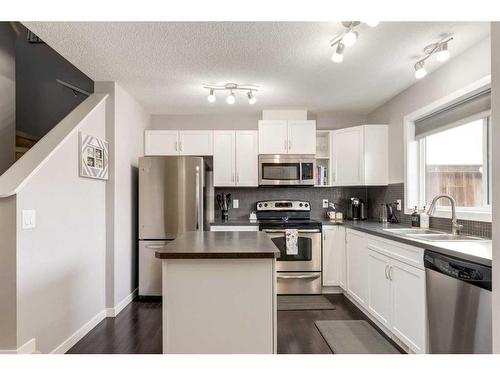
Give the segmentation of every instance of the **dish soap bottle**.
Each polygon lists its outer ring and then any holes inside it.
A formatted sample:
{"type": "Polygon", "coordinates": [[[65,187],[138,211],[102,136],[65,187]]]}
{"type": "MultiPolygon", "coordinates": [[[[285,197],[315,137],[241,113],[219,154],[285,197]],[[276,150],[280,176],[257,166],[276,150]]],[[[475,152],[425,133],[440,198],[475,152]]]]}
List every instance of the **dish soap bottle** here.
{"type": "Polygon", "coordinates": [[[426,211],[426,206],[423,206],[423,210],[421,214],[420,215],[420,226],[421,228],[428,229],[429,227],[429,220],[430,222],[429,216],[426,211]]]}
{"type": "Polygon", "coordinates": [[[418,211],[417,206],[415,206],[414,211],[411,215],[411,226],[414,227],[420,227],[420,215],[418,211]]]}

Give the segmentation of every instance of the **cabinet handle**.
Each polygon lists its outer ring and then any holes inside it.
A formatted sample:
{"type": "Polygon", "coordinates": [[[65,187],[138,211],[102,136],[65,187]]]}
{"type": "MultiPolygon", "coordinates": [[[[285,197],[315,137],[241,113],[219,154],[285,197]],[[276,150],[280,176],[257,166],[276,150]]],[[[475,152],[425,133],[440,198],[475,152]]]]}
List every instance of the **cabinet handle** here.
{"type": "Polygon", "coordinates": [[[388,270],[389,266],[387,264],[385,267],[385,275],[386,279],[389,279],[388,270]]]}
{"type": "Polygon", "coordinates": [[[389,277],[389,278],[392,282],[393,278],[393,267],[391,267],[393,266],[389,267],[389,273],[388,271],[389,277]]]}
{"type": "Polygon", "coordinates": [[[182,142],[179,142],[179,145],[180,151],[183,151],[182,144],[182,142]]]}
{"type": "Polygon", "coordinates": [[[292,144],[290,139],[288,142],[289,147],[287,148],[290,150],[291,150],[292,144]]]}
{"type": "Polygon", "coordinates": [[[284,150],[287,150],[287,142],[285,139],[284,144],[284,150]]]}
{"type": "Polygon", "coordinates": [[[179,142],[175,141],[175,151],[178,151],[178,143],[179,142]]]}
{"type": "Polygon", "coordinates": [[[236,183],[239,183],[239,175],[237,171],[236,174],[236,183]]]}

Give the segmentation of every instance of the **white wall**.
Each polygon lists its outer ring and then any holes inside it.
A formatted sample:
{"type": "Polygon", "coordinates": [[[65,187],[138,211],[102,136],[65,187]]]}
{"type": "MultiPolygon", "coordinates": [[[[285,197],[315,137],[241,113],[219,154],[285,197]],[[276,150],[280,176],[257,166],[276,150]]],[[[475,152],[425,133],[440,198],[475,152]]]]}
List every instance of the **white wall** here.
{"type": "MultiPolygon", "coordinates": [[[[52,351],[98,314],[103,312],[105,305],[105,216],[105,181],[79,177],[78,143],[78,132],[73,132],[17,194],[17,321],[18,327],[17,340],[19,346],[35,337],[38,351],[45,353],[52,351]],[[36,229],[21,230],[21,213],[23,209],[36,209],[36,229]]],[[[103,102],[79,125],[82,132],[105,139],[105,102],[103,102]]]]}
{"type": "MultiPolygon", "coordinates": [[[[204,129],[229,130],[233,129],[242,130],[256,130],[258,126],[258,122],[262,117],[262,113],[252,115],[245,114],[241,115],[230,114],[208,115],[152,115],[150,129],[162,130],[177,129],[181,129],[200,130],[204,129]]],[[[334,129],[365,124],[367,119],[367,114],[324,112],[326,113],[310,114],[312,119],[316,119],[318,129],[334,129]]]]}
{"type": "Polygon", "coordinates": [[[404,182],[404,160],[403,117],[476,81],[490,74],[491,70],[491,52],[490,39],[487,38],[460,55],[453,58],[443,66],[370,113],[368,117],[368,123],[389,123],[389,183],[395,183],[404,182]]]}
{"type": "Polygon", "coordinates": [[[106,122],[107,136],[110,143],[110,174],[106,189],[107,200],[106,205],[106,226],[107,230],[106,243],[106,307],[111,309],[116,306],[133,292],[137,287],[138,276],[137,251],[138,236],[137,231],[137,194],[138,172],[138,158],[144,154],[143,145],[144,130],[150,126],[151,117],[143,109],[137,101],[133,98],[116,82],[95,82],[95,91],[109,94],[106,122]]]}
{"type": "Polygon", "coordinates": [[[15,116],[15,60],[14,51],[15,35],[8,22],[0,22],[0,175],[14,163],[15,159],[15,133],[16,129],[15,116]]]}
{"type": "MultiPolygon", "coordinates": [[[[493,196],[492,200],[493,206],[492,212],[493,218],[492,223],[493,247],[493,352],[500,355],[500,167],[500,151],[499,147],[493,147],[492,153],[493,173],[493,196]]],[[[500,145],[500,22],[493,22],[491,25],[491,42],[492,54],[491,56],[492,76],[492,145],[500,145]]]]}

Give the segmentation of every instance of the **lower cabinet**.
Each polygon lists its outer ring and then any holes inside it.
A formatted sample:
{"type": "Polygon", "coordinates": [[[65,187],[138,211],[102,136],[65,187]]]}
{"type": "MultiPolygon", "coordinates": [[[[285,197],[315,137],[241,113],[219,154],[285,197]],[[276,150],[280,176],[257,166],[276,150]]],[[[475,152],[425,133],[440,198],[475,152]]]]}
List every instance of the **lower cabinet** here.
{"type": "Polygon", "coordinates": [[[347,233],[346,254],[347,284],[347,293],[361,305],[366,308],[367,306],[368,286],[367,269],[368,265],[367,248],[367,240],[365,234],[361,232],[348,229],[346,229],[347,233]]]}
{"type": "Polygon", "coordinates": [[[384,325],[389,325],[391,314],[391,283],[389,278],[390,260],[387,256],[385,256],[368,248],[368,296],[367,307],[368,311],[384,325]]]}
{"type": "Polygon", "coordinates": [[[322,284],[324,286],[342,286],[346,283],[343,279],[345,278],[345,229],[343,226],[335,225],[325,225],[322,230],[323,234],[323,238],[322,277],[323,277],[322,284]]]}

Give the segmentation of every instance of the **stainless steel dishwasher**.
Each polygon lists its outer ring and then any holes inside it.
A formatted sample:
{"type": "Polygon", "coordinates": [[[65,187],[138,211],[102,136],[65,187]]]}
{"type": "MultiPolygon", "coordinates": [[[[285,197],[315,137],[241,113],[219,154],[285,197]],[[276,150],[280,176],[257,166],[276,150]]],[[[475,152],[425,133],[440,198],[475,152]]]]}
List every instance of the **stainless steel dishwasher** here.
{"type": "Polygon", "coordinates": [[[427,301],[429,328],[429,352],[445,354],[492,353],[492,276],[491,267],[485,266],[426,250],[424,257],[424,262],[426,269],[427,301]]]}

